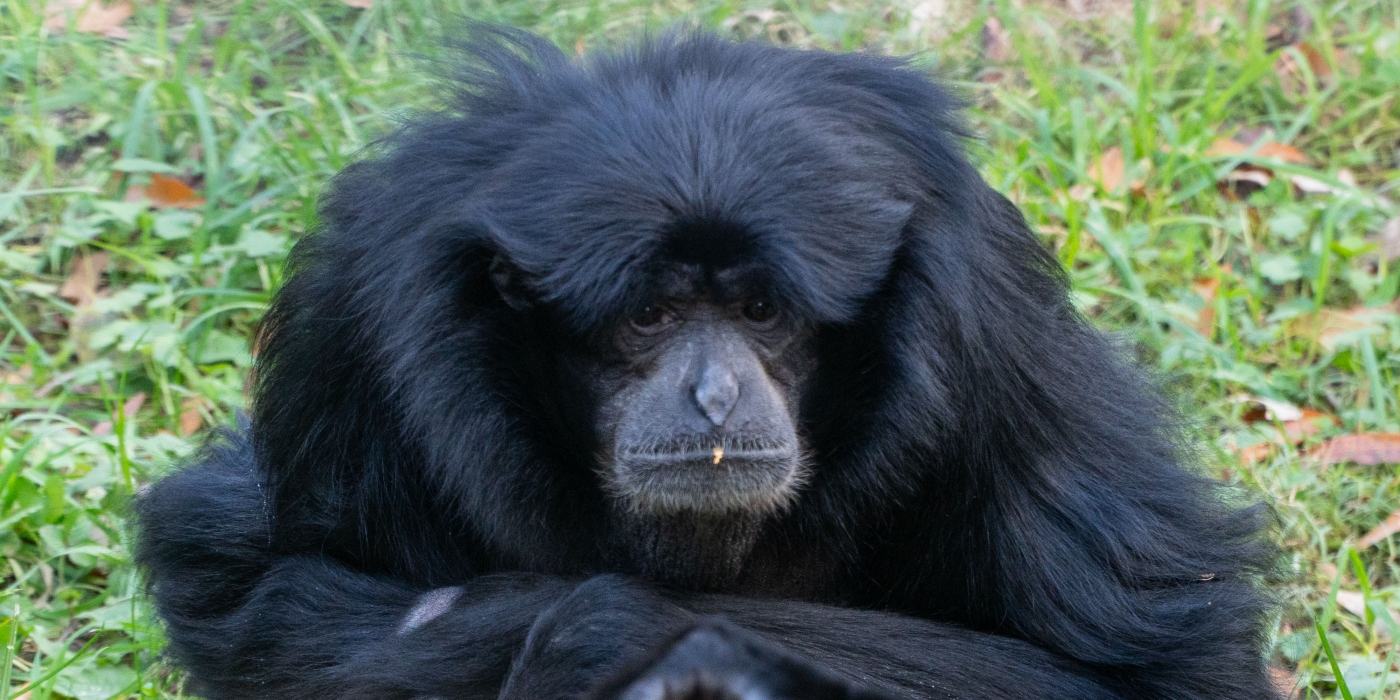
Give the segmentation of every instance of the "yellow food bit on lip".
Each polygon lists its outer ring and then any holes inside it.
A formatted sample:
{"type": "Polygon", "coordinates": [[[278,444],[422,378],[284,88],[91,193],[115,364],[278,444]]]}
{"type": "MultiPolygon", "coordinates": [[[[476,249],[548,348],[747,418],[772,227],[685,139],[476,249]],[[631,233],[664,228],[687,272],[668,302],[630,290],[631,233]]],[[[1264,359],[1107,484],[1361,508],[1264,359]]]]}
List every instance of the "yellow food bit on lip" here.
{"type": "Polygon", "coordinates": [[[711,448],[714,456],[713,460],[713,464],[719,464],[723,456],[724,452],[723,447],[719,446],[711,448]]]}

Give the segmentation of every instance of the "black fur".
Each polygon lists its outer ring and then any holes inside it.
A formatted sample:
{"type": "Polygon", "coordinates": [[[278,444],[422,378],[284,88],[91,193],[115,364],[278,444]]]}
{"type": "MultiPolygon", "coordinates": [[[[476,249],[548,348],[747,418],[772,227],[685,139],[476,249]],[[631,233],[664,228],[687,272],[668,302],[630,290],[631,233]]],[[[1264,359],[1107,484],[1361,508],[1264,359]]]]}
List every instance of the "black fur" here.
{"type": "Polygon", "coordinates": [[[1270,604],[1258,581],[1275,556],[1264,536],[1267,512],[1234,504],[1218,485],[1183,466],[1169,412],[1107,341],[1070,307],[1065,276],[1010,202],[989,188],[962,156],[954,101],[899,59],[795,51],[686,33],[574,62],[543,41],[509,30],[478,30],[452,111],[417,119],[336,179],[323,204],[324,229],[296,246],[289,281],[263,323],[251,430],[221,444],[142,498],[140,551],[177,660],[208,697],[558,698],[622,688],[695,638],[734,644],[724,663],[803,669],[801,680],[844,678],[823,697],[859,697],[861,685],[899,697],[1272,698],[1261,656],[1270,604]],[[790,509],[767,524],[739,582],[721,592],[674,591],[623,576],[608,555],[608,507],[595,470],[589,387],[570,372],[591,333],[647,303],[650,263],[676,252],[679,229],[715,237],[684,254],[758,262],[774,295],[817,326],[816,372],[799,417],[813,460],[811,477],[790,509]],[[544,309],[522,315],[503,301],[487,270],[498,251],[509,256],[544,309]],[[398,631],[418,595],[442,586],[462,586],[445,613],[409,632],[398,631]]]}

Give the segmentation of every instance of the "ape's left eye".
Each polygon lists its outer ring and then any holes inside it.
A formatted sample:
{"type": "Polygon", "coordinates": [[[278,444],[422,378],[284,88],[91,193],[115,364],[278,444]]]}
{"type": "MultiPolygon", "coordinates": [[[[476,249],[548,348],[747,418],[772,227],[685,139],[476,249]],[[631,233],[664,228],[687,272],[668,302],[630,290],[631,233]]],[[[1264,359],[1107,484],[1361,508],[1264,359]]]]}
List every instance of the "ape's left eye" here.
{"type": "Polygon", "coordinates": [[[742,312],[745,318],[754,323],[765,323],[772,320],[777,316],[778,310],[776,306],[771,302],[764,300],[749,302],[744,308],[742,312]]]}
{"type": "Polygon", "coordinates": [[[646,332],[652,332],[676,319],[674,314],[664,307],[656,305],[648,305],[630,319],[634,328],[646,332]]]}

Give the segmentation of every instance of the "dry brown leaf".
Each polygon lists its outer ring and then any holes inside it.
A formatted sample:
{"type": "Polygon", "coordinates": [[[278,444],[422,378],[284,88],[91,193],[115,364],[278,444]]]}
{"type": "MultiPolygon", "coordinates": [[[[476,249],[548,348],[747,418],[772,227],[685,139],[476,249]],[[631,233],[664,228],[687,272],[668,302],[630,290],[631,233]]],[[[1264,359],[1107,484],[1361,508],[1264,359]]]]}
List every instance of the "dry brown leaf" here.
{"type": "Polygon", "coordinates": [[[1284,50],[1279,53],[1273,64],[1273,69],[1284,92],[1291,97],[1297,97],[1307,92],[1308,84],[1305,74],[1298,59],[1300,55],[1319,85],[1329,83],[1333,76],[1332,63],[1329,56],[1335,59],[1335,53],[1324,53],[1330,50],[1304,42],[1292,46],[1292,50],[1284,50]]]}
{"type": "Polygon", "coordinates": [[[4,380],[4,384],[15,385],[27,384],[33,378],[33,368],[31,364],[26,363],[13,372],[6,374],[4,380]]]}
{"type": "Polygon", "coordinates": [[[1282,426],[1285,436],[1294,443],[1300,443],[1307,437],[1319,433],[1327,422],[1336,425],[1340,425],[1340,419],[1333,415],[1307,408],[1301,410],[1302,415],[1296,419],[1282,422],[1282,426]]]}
{"type": "Polygon", "coordinates": [[[1092,167],[1090,173],[1094,180],[1107,192],[1114,192],[1120,187],[1123,181],[1125,169],[1124,157],[1120,147],[1114,146],[1103,152],[1092,167]]]}
{"type": "Polygon", "coordinates": [[[1248,150],[1248,146],[1232,139],[1221,137],[1216,139],[1205,149],[1205,155],[1212,157],[1218,157],[1235,155],[1243,153],[1248,150]]]}
{"type": "Polygon", "coordinates": [[[1278,423],[1282,431],[1282,437],[1292,444],[1299,444],[1306,438],[1321,431],[1326,424],[1341,425],[1340,419],[1333,415],[1312,409],[1298,407],[1286,402],[1260,397],[1244,396],[1234,399],[1252,404],[1241,416],[1243,421],[1250,424],[1266,421],[1278,423]]]}
{"type": "Polygon", "coordinates": [[[46,5],[44,26],[52,30],[67,30],[70,15],[75,18],[73,29],[80,32],[100,34],[112,38],[128,38],[128,33],[120,26],[132,15],[133,7],[129,0],[121,0],[104,6],[99,0],[57,0],[46,5]]]}
{"type": "Polygon", "coordinates": [[[1247,403],[1252,405],[1242,414],[1242,420],[1247,423],[1253,423],[1265,420],[1285,422],[1302,418],[1304,410],[1288,402],[1262,397],[1242,395],[1231,398],[1231,403],[1247,403]]]}
{"type": "Polygon", "coordinates": [[[1229,200],[1236,201],[1243,200],[1253,193],[1267,186],[1271,180],[1273,174],[1271,170],[1246,163],[1242,163],[1227,174],[1225,179],[1218,183],[1218,191],[1229,200]]]}
{"type": "Polygon", "coordinates": [[[1356,616],[1364,619],[1366,611],[1365,598],[1363,594],[1357,591],[1339,590],[1336,595],[1336,601],[1338,606],[1351,613],[1356,616]]]}
{"type": "MultiPolygon", "coordinates": [[[[1301,174],[1293,174],[1289,176],[1297,195],[1301,197],[1308,194],[1333,194],[1339,189],[1325,182],[1301,174]]],[[[1348,169],[1342,168],[1336,172],[1336,179],[1344,185],[1356,187],[1355,175],[1348,169]]]]}
{"type": "Polygon", "coordinates": [[[983,58],[987,61],[994,63],[1003,63],[1009,59],[1011,52],[1011,41],[1010,34],[998,17],[989,17],[985,22],[981,31],[981,43],[983,58]]]}
{"type": "Polygon", "coordinates": [[[341,0],[342,3],[351,7],[359,9],[370,9],[373,4],[373,0],[341,0]]]}
{"type": "Polygon", "coordinates": [[[1198,313],[1196,320],[1193,326],[1197,332],[1209,339],[1213,334],[1215,310],[1214,305],[1220,283],[1217,277],[1197,279],[1192,286],[1192,291],[1206,303],[1198,313]]]}
{"type": "Polygon", "coordinates": [[[135,196],[149,200],[155,207],[186,209],[199,208],[205,204],[205,199],[198,196],[192,188],[180,179],[159,174],[154,172],[151,176],[151,183],[143,188],[139,188],[135,196]]]}
{"type": "Polygon", "coordinates": [[[1239,457],[1242,462],[1247,465],[1252,465],[1269,457],[1273,452],[1274,446],[1268,442],[1261,442],[1244,448],[1240,448],[1236,450],[1239,457]]]}
{"type": "Polygon", "coordinates": [[[1394,307],[1369,308],[1362,305],[1345,310],[1326,308],[1315,314],[1308,314],[1291,319],[1286,325],[1286,329],[1295,336],[1306,337],[1316,337],[1318,342],[1329,351],[1337,349],[1338,342],[1344,334],[1369,328],[1382,329],[1384,320],[1396,312],[1394,307]]]}
{"type": "Polygon", "coordinates": [[[1323,52],[1329,50],[1325,47],[1320,49],[1307,42],[1296,45],[1296,49],[1305,57],[1313,74],[1320,79],[1332,77],[1333,73],[1328,55],[1323,52]]]}
{"type": "Polygon", "coordinates": [[[203,418],[200,410],[205,403],[204,399],[200,397],[191,397],[182,401],[178,422],[181,436],[190,436],[199,430],[203,423],[203,418]]]}
{"type": "MultiPolygon", "coordinates": [[[[1293,146],[1272,141],[1265,141],[1254,150],[1254,155],[1262,157],[1271,158],[1290,163],[1303,165],[1311,163],[1311,159],[1305,154],[1293,146]]],[[[1232,156],[1246,153],[1251,149],[1251,145],[1228,138],[1221,137],[1214,140],[1205,150],[1205,155],[1212,157],[1232,156]]]]}
{"type": "Polygon", "coordinates": [[[130,419],[135,417],[137,413],[144,404],[147,397],[145,392],[139,392],[129,398],[123,403],[122,412],[126,419],[130,419]]]}
{"type": "Polygon", "coordinates": [[[1293,146],[1272,141],[1268,141],[1260,145],[1256,151],[1256,155],[1275,159],[1294,164],[1305,165],[1311,163],[1311,159],[1305,154],[1293,146]]]}
{"type": "MultiPolygon", "coordinates": [[[[1273,170],[1245,162],[1237,165],[1218,185],[1219,192],[1228,199],[1238,201],[1246,198],[1254,192],[1267,186],[1273,177],[1273,170]]],[[[1212,157],[1224,157],[1240,155],[1249,151],[1249,146],[1233,139],[1220,137],[1214,140],[1205,150],[1205,155],[1212,157]]]]}
{"type": "Polygon", "coordinates": [[[108,264],[109,256],[104,250],[87,255],[83,255],[76,258],[69,274],[59,291],[60,296],[70,300],[80,307],[88,306],[99,296],[98,291],[101,281],[101,276],[108,264]]]}
{"type": "Polygon", "coordinates": [[[1299,198],[1309,194],[1329,194],[1333,192],[1335,188],[1328,184],[1319,180],[1307,176],[1296,174],[1292,174],[1290,180],[1299,198]]]}
{"type": "Polygon", "coordinates": [[[1373,465],[1393,463],[1400,463],[1400,433],[1365,433],[1333,437],[1310,452],[1312,457],[1323,464],[1332,464],[1348,462],[1364,465],[1373,465]]]}
{"type": "Polygon", "coordinates": [[[1287,700],[1291,700],[1296,697],[1298,684],[1296,675],[1284,668],[1277,666],[1270,666],[1268,672],[1270,682],[1279,696],[1287,700]]]}
{"type": "Polygon", "coordinates": [[[1358,542],[1358,548],[1362,549],[1370,547],[1400,532],[1400,510],[1397,510],[1380,523],[1365,534],[1358,542]]]}
{"type": "Polygon", "coordinates": [[[1067,190],[1067,194],[1070,199],[1083,202],[1091,199],[1094,191],[1092,185],[1082,183],[1072,186],[1067,190]]]}

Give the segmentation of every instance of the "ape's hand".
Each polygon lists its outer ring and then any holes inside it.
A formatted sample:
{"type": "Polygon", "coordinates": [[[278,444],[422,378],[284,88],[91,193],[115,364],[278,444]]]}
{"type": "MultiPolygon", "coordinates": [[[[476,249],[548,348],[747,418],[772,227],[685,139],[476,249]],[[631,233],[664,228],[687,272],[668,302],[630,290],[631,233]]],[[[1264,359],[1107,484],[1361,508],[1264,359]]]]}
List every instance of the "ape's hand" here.
{"type": "Polygon", "coordinates": [[[649,661],[615,678],[593,694],[591,700],[876,700],[885,696],[858,687],[823,670],[756,636],[717,619],[710,619],[692,627],[649,661]]]}

